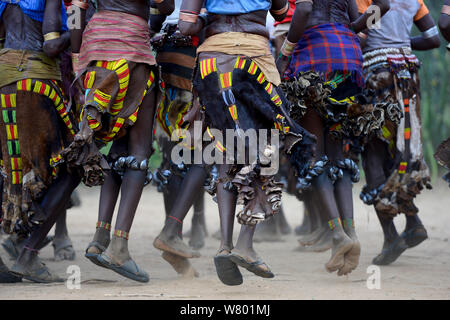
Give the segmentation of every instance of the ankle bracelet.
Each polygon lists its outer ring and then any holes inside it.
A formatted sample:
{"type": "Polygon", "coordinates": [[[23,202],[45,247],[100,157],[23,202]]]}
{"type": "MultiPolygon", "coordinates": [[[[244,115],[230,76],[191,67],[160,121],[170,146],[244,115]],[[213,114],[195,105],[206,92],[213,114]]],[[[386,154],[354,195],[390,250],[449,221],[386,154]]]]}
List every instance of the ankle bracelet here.
{"type": "Polygon", "coordinates": [[[29,251],[36,252],[38,255],[39,252],[40,251],[26,246],[24,246],[24,249],[29,251]]]}
{"type": "Polygon", "coordinates": [[[329,221],[328,220],[328,224],[331,230],[333,230],[338,226],[342,226],[342,223],[340,218],[336,218],[334,219],[333,219],[329,221]]]}
{"type": "Polygon", "coordinates": [[[354,223],[354,219],[346,218],[341,222],[343,223],[343,227],[346,228],[353,228],[355,227],[354,223]]]}
{"type": "Polygon", "coordinates": [[[114,236],[126,239],[127,241],[129,238],[129,232],[127,232],[120,230],[115,230],[114,232],[114,236]]]}
{"type": "Polygon", "coordinates": [[[179,224],[183,224],[183,222],[177,218],[173,216],[169,215],[168,218],[172,219],[179,223],[179,224]]]}
{"type": "Polygon", "coordinates": [[[111,224],[106,222],[100,221],[99,220],[96,224],[96,228],[100,228],[110,231],[111,229],[111,224]]]}

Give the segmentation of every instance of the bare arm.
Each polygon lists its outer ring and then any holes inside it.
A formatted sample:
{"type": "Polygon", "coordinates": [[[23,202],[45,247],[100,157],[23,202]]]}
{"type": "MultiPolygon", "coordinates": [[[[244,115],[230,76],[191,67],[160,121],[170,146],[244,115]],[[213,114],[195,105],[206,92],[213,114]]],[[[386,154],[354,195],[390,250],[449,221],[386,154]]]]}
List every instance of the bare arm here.
{"type": "Polygon", "coordinates": [[[300,40],[304,32],[310,15],[312,11],[313,1],[303,0],[299,0],[301,1],[296,1],[295,9],[287,37],[288,41],[295,44],[300,40]]]}
{"type": "Polygon", "coordinates": [[[358,14],[358,9],[355,0],[350,0],[349,11],[350,9],[349,15],[352,21],[351,26],[355,33],[361,32],[369,28],[369,25],[378,22],[381,17],[389,11],[390,7],[389,0],[373,0],[372,5],[361,15],[358,14]],[[379,17],[373,16],[379,14],[379,17]]]}
{"type": "Polygon", "coordinates": [[[70,31],[71,47],[72,53],[79,53],[80,51],[82,40],[82,35],[86,26],[86,14],[88,1],[79,2],[72,3],[68,11],[68,23],[70,31]]]}
{"type": "Polygon", "coordinates": [[[450,0],[445,0],[444,5],[442,9],[439,21],[439,26],[440,30],[444,37],[449,43],[450,41],[450,0]]]}
{"type": "Polygon", "coordinates": [[[67,31],[61,35],[60,32],[62,28],[61,13],[60,15],[62,2],[58,0],[47,0],[45,7],[43,25],[42,30],[44,37],[43,51],[50,57],[55,57],[61,52],[65,50],[70,44],[70,35],[67,31]]]}
{"type": "Polygon", "coordinates": [[[280,53],[276,61],[277,68],[282,76],[289,65],[292,53],[297,43],[303,35],[310,15],[312,11],[313,4],[313,0],[296,0],[295,10],[291,22],[289,30],[287,37],[280,50],[280,53]]]}
{"type": "Polygon", "coordinates": [[[205,25],[205,19],[199,17],[200,12],[203,4],[203,0],[183,0],[181,7],[180,12],[179,24],[178,24],[180,32],[185,35],[195,35],[199,33],[205,25]]]}
{"type": "Polygon", "coordinates": [[[160,12],[153,0],[151,1],[150,16],[150,28],[151,34],[152,36],[160,31],[165,20],[167,16],[167,15],[164,14],[160,12]]]}
{"type": "Polygon", "coordinates": [[[168,15],[172,14],[175,8],[174,0],[150,0],[152,1],[150,2],[155,4],[157,9],[159,10],[160,14],[168,16],[168,15]]]}
{"type": "Polygon", "coordinates": [[[416,25],[423,34],[420,36],[411,38],[411,48],[414,50],[428,50],[440,47],[440,39],[438,31],[433,19],[429,13],[423,17],[415,22],[416,25]]]}
{"type": "Polygon", "coordinates": [[[273,17],[276,21],[282,21],[286,16],[289,9],[289,4],[287,0],[273,0],[272,2],[272,6],[270,10],[270,12],[273,17]]]}
{"type": "Polygon", "coordinates": [[[348,13],[350,20],[350,22],[353,22],[357,20],[361,15],[359,12],[358,7],[356,3],[356,0],[349,0],[348,13]]]}

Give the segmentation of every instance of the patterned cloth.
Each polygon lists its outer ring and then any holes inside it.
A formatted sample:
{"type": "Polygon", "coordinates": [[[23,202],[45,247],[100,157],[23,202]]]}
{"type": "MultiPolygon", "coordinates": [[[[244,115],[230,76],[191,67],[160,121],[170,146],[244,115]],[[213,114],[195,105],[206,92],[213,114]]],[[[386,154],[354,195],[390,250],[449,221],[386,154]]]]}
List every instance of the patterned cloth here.
{"type": "Polygon", "coordinates": [[[157,82],[155,70],[149,68],[145,65],[128,62],[123,59],[115,61],[97,61],[94,66],[88,68],[84,76],[85,104],[80,116],[80,121],[86,121],[92,131],[96,132],[95,138],[104,142],[108,142],[125,133],[122,129],[132,125],[136,122],[139,107],[147,93],[151,91],[157,82]],[[102,119],[102,115],[108,115],[108,120],[102,119]]]}
{"type": "Polygon", "coordinates": [[[196,59],[196,52],[198,41],[198,37],[187,37],[183,36],[178,32],[169,32],[161,36],[162,45],[157,48],[157,61],[161,68],[162,78],[166,84],[180,89],[191,91],[192,89],[192,80],[196,59]]]}
{"type": "MultiPolygon", "coordinates": [[[[224,135],[227,129],[257,130],[274,128],[278,130],[284,140],[284,147],[283,152],[288,155],[300,176],[309,164],[312,155],[311,148],[313,143],[310,135],[291,119],[286,111],[288,104],[280,89],[272,83],[258,63],[253,59],[239,55],[221,53],[214,50],[210,52],[201,52],[198,56],[198,65],[196,74],[194,78],[194,88],[199,95],[200,103],[204,107],[206,131],[215,145],[216,155],[222,153],[225,158],[233,155],[233,159],[239,159],[237,149],[227,150],[226,136],[222,141],[213,129],[217,129],[224,135]]],[[[262,166],[260,158],[253,164],[246,156],[245,164],[235,164],[229,173],[229,180],[225,183],[229,189],[236,188],[239,195],[238,202],[244,205],[244,209],[237,214],[238,223],[252,225],[277,213],[280,207],[282,186],[274,181],[274,175],[258,171],[262,166]]],[[[274,150],[275,146],[265,141],[266,145],[259,145],[260,149],[278,154],[278,150],[274,150]]],[[[250,155],[251,147],[248,141],[244,140],[246,155],[250,155]]],[[[216,48],[221,48],[218,42],[216,48]]]]}
{"type": "Polygon", "coordinates": [[[0,89],[0,99],[1,113],[0,122],[2,161],[1,170],[4,177],[3,201],[2,205],[3,219],[3,229],[8,233],[12,232],[17,220],[27,225],[28,218],[38,211],[34,205],[34,201],[39,201],[47,188],[57,175],[59,165],[64,161],[61,152],[72,141],[76,127],[71,114],[66,111],[67,103],[62,90],[58,81],[52,80],[25,79],[0,89]]]}
{"type": "MultiPolygon", "coordinates": [[[[34,20],[41,22],[43,22],[46,0],[0,0],[0,19],[3,13],[3,12],[8,4],[18,5],[24,13],[34,20]]],[[[68,31],[67,22],[67,16],[65,6],[62,0],[61,11],[62,31],[68,31]]]]}
{"type": "Polygon", "coordinates": [[[340,24],[323,24],[306,30],[302,38],[297,44],[292,56],[293,58],[284,76],[285,80],[293,78],[301,72],[313,71],[324,74],[326,81],[328,75],[338,71],[345,73],[350,73],[355,80],[359,87],[364,87],[364,82],[362,72],[363,59],[359,41],[356,35],[349,29],[345,26],[340,24]]]}
{"type": "Polygon", "coordinates": [[[7,48],[0,50],[0,87],[26,79],[36,79],[61,80],[61,73],[58,67],[56,60],[50,58],[42,52],[18,50],[17,50],[7,48]]]}
{"type": "MultiPolygon", "coordinates": [[[[254,34],[239,32],[224,32],[209,37],[204,41],[202,45],[197,48],[197,53],[208,52],[217,52],[229,55],[239,55],[252,60],[260,68],[268,82],[269,82],[276,86],[280,85],[281,81],[279,73],[276,67],[274,58],[268,45],[269,41],[266,37],[254,34]]],[[[210,70],[210,66],[204,66],[209,70],[210,70]]]]}
{"type": "Polygon", "coordinates": [[[78,70],[82,70],[87,67],[90,62],[95,61],[115,61],[123,59],[137,63],[144,63],[151,66],[156,64],[150,45],[150,36],[147,21],[137,16],[120,12],[102,10],[102,11],[95,13],[87,25],[83,34],[83,40],[80,52],[78,70]]]}
{"type": "Polygon", "coordinates": [[[36,212],[31,203],[38,200],[57,174],[57,168],[63,161],[61,153],[75,135],[76,126],[71,113],[66,111],[67,103],[61,88],[61,74],[55,61],[49,58],[44,53],[9,49],[5,49],[0,52],[0,105],[1,109],[0,122],[0,134],[2,158],[1,170],[4,177],[3,220],[3,227],[6,232],[12,232],[17,220],[26,223],[28,217],[36,212]]]}
{"type": "MultiPolygon", "coordinates": [[[[384,114],[382,126],[377,135],[385,144],[391,154],[384,165],[387,179],[380,186],[364,187],[359,197],[368,205],[374,205],[377,211],[387,216],[394,216],[400,213],[404,213],[408,215],[415,215],[419,210],[414,204],[414,199],[424,187],[430,188],[430,175],[428,167],[423,158],[420,110],[420,85],[418,72],[420,64],[416,57],[412,55],[410,49],[387,48],[368,52],[364,55],[365,61],[365,72],[367,88],[377,93],[374,99],[376,103],[387,103],[388,109],[383,110],[384,114]]],[[[363,155],[363,166],[365,170],[370,170],[370,154],[363,155]]]]}

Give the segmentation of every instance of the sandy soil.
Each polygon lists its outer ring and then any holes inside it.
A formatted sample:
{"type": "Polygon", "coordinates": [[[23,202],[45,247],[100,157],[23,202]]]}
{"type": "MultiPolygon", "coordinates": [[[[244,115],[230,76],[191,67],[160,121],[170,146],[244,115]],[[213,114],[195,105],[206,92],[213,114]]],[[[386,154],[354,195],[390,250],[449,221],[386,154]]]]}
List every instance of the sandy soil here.
{"type": "MultiPolygon", "coordinates": [[[[427,191],[417,199],[417,203],[430,238],[418,247],[408,250],[392,265],[381,268],[381,288],[369,290],[366,283],[369,275],[367,271],[373,257],[380,252],[382,241],[382,233],[373,209],[362,204],[358,196],[361,185],[355,185],[355,215],[357,230],[362,246],[362,253],[359,267],[348,276],[340,277],[326,272],[324,265],[329,259],[330,251],[322,253],[304,253],[296,251],[297,245],[296,236],[292,234],[285,237],[284,242],[255,244],[255,248],[270,266],[276,275],[274,279],[262,279],[242,269],[244,284],[237,287],[227,287],[220,282],[216,275],[212,258],[218,248],[219,241],[210,236],[206,240],[206,245],[201,251],[202,257],[191,261],[201,275],[199,279],[184,279],[179,277],[161,257],[161,253],[151,245],[163,224],[163,208],[162,195],[153,187],[147,187],[144,192],[132,230],[129,248],[136,262],[150,274],[151,280],[145,285],[124,278],[110,271],[96,266],[84,257],[84,251],[94,232],[97,215],[99,188],[78,188],[83,206],[69,210],[68,219],[69,230],[78,256],[75,261],[53,262],[53,249],[50,245],[42,250],[41,257],[51,270],[66,278],[68,265],[78,265],[81,270],[81,289],[70,290],[63,284],[40,285],[29,282],[18,284],[0,285],[0,300],[7,299],[287,299],[450,299],[450,228],[450,189],[439,181],[432,192],[427,191]]],[[[302,204],[293,197],[286,195],[283,201],[288,220],[293,228],[301,222],[303,210],[302,204]]],[[[208,230],[210,234],[217,230],[219,222],[216,205],[208,195],[206,206],[208,230]]],[[[404,228],[404,217],[399,217],[396,221],[399,231],[404,228]]],[[[185,230],[190,228],[190,215],[188,215],[185,230]]],[[[0,255],[5,258],[7,254],[0,247],[0,255]]],[[[13,261],[6,261],[9,266],[13,261]]]]}

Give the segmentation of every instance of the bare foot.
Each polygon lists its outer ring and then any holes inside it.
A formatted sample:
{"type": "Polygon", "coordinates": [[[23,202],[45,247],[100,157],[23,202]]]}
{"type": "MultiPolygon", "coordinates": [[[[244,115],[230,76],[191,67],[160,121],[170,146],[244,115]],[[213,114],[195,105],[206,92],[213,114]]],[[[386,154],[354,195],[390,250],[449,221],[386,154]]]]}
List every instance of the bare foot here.
{"type": "Polygon", "coordinates": [[[304,214],[304,217],[301,225],[295,227],[294,231],[296,235],[301,236],[308,234],[314,231],[315,230],[312,230],[311,222],[311,218],[310,218],[308,213],[306,211],[304,214]]]}
{"type": "Polygon", "coordinates": [[[18,260],[11,268],[11,272],[16,275],[21,276],[25,279],[38,283],[64,282],[64,280],[56,275],[51,274],[49,270],[40,260],[36,255],[25,263],[23,263],[18,260]]]}
{"type": "Polygon", "coordinates": [[[186,278],[192,278],[199,277],[199,273],[193,268],[188,259],[179,256],[166,251],[165,250],[162,254],[162,258],[168,262],[174,269],[176,272],[186,278]]]}
{"type": "Polygon", "coordinates": [[[102,267],[109,269],[127,278],[140,282],[145,283],[149,282],[149,277],[146,271],[141,269],[131,257],[129,253],[128,246],[128,240],[120,237],[113,236],[109,245],[105,252],[97,256],[98,261],[102,267]]]}
{"type": "Polygon", "coordinates": [[[353,242],[353,246],[350,251],[347,252],[344,257],[344,266],[338,270],[338,276],[346,275],[350,273],[354,270],[355,270],[359,263],[359,259],[361,251],[361,249],[359,241],[355,241],[357,242],[353,242]]]}
{"type": "Polygon", "coordinates": [[[322,234],[322,235],[318,241],[312,245],[308,247],[310,251],[315,252],[323,252],[328,250],[332,248],[333,243],[332,238],[333,234],[330,230],[326,232],[322,234]]]}
{"type": "Polygon", "coordinates": [[[67,236],[66,236],[62,238],[54,238],[53,242],[54,252],[54,257],[55,261],[59,261],[66,260],[72,261],[76,259],[75,258],[76,254],[72,244],[71,239],[67,236]]]}
{"type": "Polygon", "coordinates": [[[235,248],[232,251],[230,257],[231,261],[260,277],[267,278],[273,278],[274,275],[267,264],[259,257],[257,256],[256,252],[252,251],[240,251],[235,248]]]}
{"type": "Polygon", "coordinates": [[[344,229],[346,233],[351,239],[353,242],[353,246],[350,251],[347,252],[344,257],[344,266],[340,269],[338,271],[338,276],[346,275],[350,273],[354,270],[355,270],[359,263],[359,259],[361,252],[361,247],[356,234],[355,230],[352,226],[351,228],[346,228],[344,229]]]}
{"type": "Polygon", "coordinates": [[[306,246],[311,245],[317,242],[326,232],[330,232],[330,230],[328,226],[321,226],[311,233],[299,238],[298,241],[301,245],[306,246]]]}
{"type": "Polygon", "coordinates": [[[196,221],[196,222],[192,224],[192,228],[191,228],[189,244],[193,249],[198,250],[204,247],[205,243],[205,234],[204,227],[198,222],[200,221],[196,221]]]}
{"type": "Polygon", "coordinates": [[[330,259],[326,264],[325,267],[328,272],[333,272],[344,267],[345,261],[344,257],[346,253],[350,251],[353,247],[354,243],[345,233],[341,227],[336,227],[333,231],[333,236],[332,240],[333,242],[332,251],[332,255],[330,259]]]}

